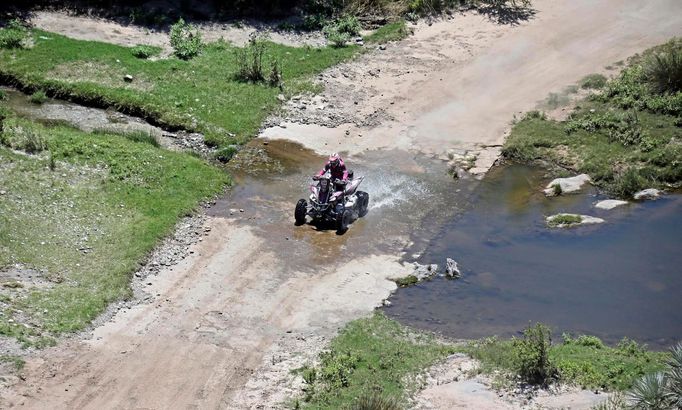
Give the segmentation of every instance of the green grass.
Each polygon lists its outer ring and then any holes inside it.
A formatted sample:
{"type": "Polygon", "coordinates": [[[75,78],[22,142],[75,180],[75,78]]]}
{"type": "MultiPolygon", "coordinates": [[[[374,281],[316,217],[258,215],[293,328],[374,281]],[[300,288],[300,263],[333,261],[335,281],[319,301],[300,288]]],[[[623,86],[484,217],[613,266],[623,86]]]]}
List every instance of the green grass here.
{"type": "Polygon", "coordinates": [[[441,359],[454,352],[454,347],[441,344],[428,335],[411,331],[378,313],[369,318],[356,320],[347,325],[332,342],[328,351],[321,355],[321,363],[315,367],[307,367],[299,370],[307,382],[305,396],[300,403],[304,408],[317,409],[336,409],[355,404],[362,397],[370,395],[378,395],[401,402],[406,403],[407,396],[416,386],[410,382],[411,378],[441,359]]]}
{"type": "Polygon", "coordinates": [[[396,279],[395,281],[398,286],[401,287],[408,287],[418,283],[418,278],[414,275],[408,275],[408,276],[396,279]]]}
{"type": "MultiPolygon", "coordinates": [[[[564,342],[552,345],[549,351],[550,363],[557,368],[560,381],[591,389],[597,388],[622,391],[630,388],[635,380],[643,375],[662,369],[669,353],[648,351],[645,347],[629,340],[625,339],[615,347],[606,346],[601,340],[593,336],[582,336],[574,338],[564,334],[564,342]]],[[[516,354],[512,340],[500,340],[495,337],[469,343],[465,351],[482,363],[481,372],[488,373],[501,369],[511,374],[516,367],[516,354]]]]}
{"type": "MultiPolygon", "coordinates": [[[[198,56],[189,61],[173,58],[154,61],[136,58],[130,48],[98,42],[75,40],[57,34],[34,30],[30,33],[34,43],[33,48],[0,50],[0,80],[31,92],[42,88],[48,95],[98,106],[113,107],[127,113],[144,117],[156,123],[205,133],[208,143],[223,146],[235,143],[243,143],[255,135],[263,119],[280,105],[277,95],[283,91],[266,85],[240,82],[234,77],[237,70],[235,54],[237,48],[223,42],[208,44],[198,56]],[[135,79],[126,83],[123,78],[128,73],[135,79]],[[39,36],[49,36],[48,41],[39,36]]],[[[311,88],[309,78],[329,67],[347,59],[359,51],[359,47],[331,48],[289,47],[268,42],[267,53],[280,62],[286,93],[297,93],[311,88]]]]}
{"type": "Polygon", "coordinates": [[[402,19],[393,23],[389,23],[379,28],[371,34],[365,37],[364,41],[368,43],[384,43],[392,41],[398,41],[403,39],[410,35],[410,32],[406,25],[406,21],[402,19]]]}
{"type": "Polygon", "coordinates": [[[148,45],[137,45],[131,48],[131,54],[137,58],[143,59],[147,59],[151,57],[157,56],[161,53],[162,49],[160,47],[148,45]]]}
{"type": "Polygon", "coordinates": [[[607,78],[601,74],[591,74],[581,79],[579,83],[581,88],[586,89],[601,89],[605,86],[607,82],[607,78]]]}
{"type": "Polygon", "coordinates": [[[191,155],[163,150],[145,142],[135,142],[123,136],[104,133],[89,134],[65,126],[47,127],[10,116],[4,121],[0,160],[0,186],[5,192],[0,203],[0,269],[19,265],[39,273],[39,283],[36,287],[29,281],[22,287],[0,289],[1,300],[0,334],[17,338],[26,345],[44,346],[54,342],[51,337],[61,333],[82,329],[110,303],[130,296],[129,279],[144,256],[165,236],[171,232],[179,217],[191,213],[200,200],[220,192],[230,179],[222,171],[191,155]],[[34,155],[21,154],[7,148],[21,148],[26,138],[41,140],[42,148],[34,155]]]}
{"type": "Polygon", "coordinates": [[[25,362],[21,357],[10,355],[0,355],[0,363],[4,363],[9,364],[12,366],[13,370],[18,370],[16,371],[23,369],[25,362]]]}
{"type": "Polygon", "coordinates": [[[579,215],[567,214],[560,214],[555,216],[547,222],[548,226],[552,227],[556,227],[564,225],[568,225],[568,226],[581,223],[583,218],[579,215]]]}
{"type": "MultiPolygon", "coordinates": [[[[630,59],[630,63],[617,78],[607,81],[603,86],[602,92],[589,97],[581,103],[566,121],[556,121],[537,115],[528,115],[514,125],[503,147],[503,156],[522,162],[538,162],[590,175],[595,183],[617,196],[627,198],[640,189],[651,187],[667,188],[682,185],[682,92],[659,94],[651,87],[644,69],[653,53],[682,49],[682,41],[674,40],[630,59]]],[[[593,86],[597,79],[584,80],[593,86]]]]}

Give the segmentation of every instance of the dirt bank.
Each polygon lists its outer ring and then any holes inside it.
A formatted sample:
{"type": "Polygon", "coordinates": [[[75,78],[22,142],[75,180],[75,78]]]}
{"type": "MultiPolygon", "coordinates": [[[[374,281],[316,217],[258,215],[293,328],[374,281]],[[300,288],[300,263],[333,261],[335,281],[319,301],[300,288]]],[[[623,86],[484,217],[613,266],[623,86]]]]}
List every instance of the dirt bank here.
{"type": "MultiPolygon", "coordinates": [[[[359,222],[344,236],[306,226],[294,230],[291,214],[292,199],[301,193],[291,192],[292,180],[271,175],[267,191],[247,189],[228,198],[229,204],[205,220],[206,238],[189,248],[190,257],[148,279],[148,301],[121,311],[87,337],[73,339],[28,360],[20,381],[2,391],[2,407],[51,408],[282,408],[281,402],[296,393],[301,381],[289,371],[314,358],[342,325],[371,312],[396,286],[387,279],[405,271],[399,259],[415,226],[409,223],[380,223],[386,217],[375,209],[369,212],[377,219],[359,222]]],[[[322,75],[326,91],[303,110],[298,101],[277,121],[285,124],[262,131],[267,138],[291,138],[318,152],[345,151],[354,154],[388,148],[443,156],[448,148],[482,152],[474,172],[484,172],[494,161],[497,151],[484,148],[499,145],[514,114],[532,108],[551,91],[558,90],[600,67],[681,33],[682,4],[675,0],[645,1],[562,1],[537,0],[537,18],[518,27],[496,25],[475,13],[417,28],[413,38],[375,50],[322,75]],[[322,128],[334,114],[333,128],[322,128]],[[311,104],[328,105],[317,110],[311,104]]],[[[112,27],[95,24],[84,31],[106,41],[118,41],[112,27]]],[[[407,157],[396,163],[413,173],[426,172],[407,157]]],[[[304,181],[315,156],[309,156],[307,167],[292,177],[304,181]]],[[[67,21],[47,28],[60,32],[61,25],[80,26],[81,22],[67,21]]],[[[463,407],[454,401],[430,406],[463,407]]]]}

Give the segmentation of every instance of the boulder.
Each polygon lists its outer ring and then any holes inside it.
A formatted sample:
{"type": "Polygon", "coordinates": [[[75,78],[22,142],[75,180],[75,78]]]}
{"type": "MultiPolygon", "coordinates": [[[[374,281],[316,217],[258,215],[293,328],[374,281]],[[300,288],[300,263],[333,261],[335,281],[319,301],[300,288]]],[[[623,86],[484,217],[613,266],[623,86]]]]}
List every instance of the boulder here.
{"type": "Polygon", "coordinates": [[[419,281],[430,278],[438,272],[439,268],[438,264],[433,264],[423,265],[418,263],[414,263],[414,272],[413,274],[417,279],[419,281]]]}
{"type": "Polygon", "coordinates": [[[560,194],[571,193],[579,191],[583,186],[584,184],[592,182],[590,178],[587,174],[581,174],[576,176],[568,178],[558,178],[553,180],[548,184],[544,190],[545,196],[554,196],[560,194]]]}
{"type": "Polygon", "coordinates": [[[621,200],[607,199],[609,200],[604,200],[597,202],[594,206],[599,209],[606,210],[611,210],[617,207],[628,204],[628,202],[626,201],[621,200]]]}
{"type": "Polygon", "coordinates": [[[454,278],[456,279],[461,277],[461,273],[458,267],[458,266],[457,262],[450,258],[446,258],[446,268],[445,272],[447,277],[454,278]]]}
{"type": "Polygon", "coordinates": [[[133,76],[129,74],[126,74],[123,78],[125,82],[132,82],[133,80],[133,76]]]}
{"type": "Polygon", "coordinates": [[[634,199],[637,200],[654,200],[659,198],[661,194],[661,191],[657,189],[651,188],[650,188],[638,192],[633,195],[634,199]]]}

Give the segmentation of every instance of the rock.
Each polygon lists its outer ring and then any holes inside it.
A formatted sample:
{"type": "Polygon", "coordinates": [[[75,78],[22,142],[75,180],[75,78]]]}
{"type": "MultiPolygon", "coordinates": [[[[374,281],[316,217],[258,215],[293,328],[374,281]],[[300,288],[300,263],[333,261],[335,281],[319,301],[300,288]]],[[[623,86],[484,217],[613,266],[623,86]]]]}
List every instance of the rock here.
{"type": "Polygon", "coordinates": [[[438,272],[439,266],[436,264],[423,265],[418,263],[414,263],[414,271],[413,275],[417,278],[418,281],[423,281],[421,280],[427,279],[433,276],[438,272]]]}
{"type": "Polygon", "coordinates": [[[606,210],[611,210],[617,207],[628,204],[628,202],[627,201],[608,199],[609,200],[604,200],[597,202],[594,206],[599,209],[606,210]]]}
{"type": "Polygon", "coordinates": [[[282,94],[278,94],[277,96],[277,100],[281,102],[284,102],[286,99],[284,95],[282,94]]]}
{"type": "Polygon", "coordinates": [[[650,188],[638,192],[633,195],[634,199],[637,200],[654,200],[659,198],[661,194],[661,191],[657,189],[651,188],[650,188]]]}
{"type": "Polygon", "coordinates": [[[125,82],[132,82],[133,80],[133,76],[129,74],[126,74],[123,78],[125,82]]]}
{"type": "Polygon", "coordinates": [[[451,278],[459,278],[461,277],[461,273],[458,267],[458,266],[457,262],[450,258],[446,258],[446,269],[445,271],[447,276],[451,278]]]}
{"type": "Polygon", "coordinates": [[[0,195],[6,195],[7,192],[4,190],[0,190],[0,195]]]}
{"type": "Polygon", "coordinates": [[[546,218],[546,221],[549,226],[559,228],[564,228],[582,225],[603,223],[606,221],[603,219],[587,215],[583,215],[566,213],[561,213],[559,214],[553,215],[546,218]],[[579,221],[564,223],[563,222],[557,223],[555,221],[560,218],[568,218],[580,218],[579,221]]]}
{"type": "Polygon", "coordinates": [[[382,50],[386,50],[386,45],[383,44],[379,46],[379,49],[382,50]]]}
{"type": "Polygon", "coordinates": [[[591,181],[590,177],[586,174],[581,174],[574,177],[566,178],[559,178],[555,179],[549,183],[544,191],[546,196],[553,196],[566,193],[571,193],[579,191],[585,183],[590,183],[591,181]]]}

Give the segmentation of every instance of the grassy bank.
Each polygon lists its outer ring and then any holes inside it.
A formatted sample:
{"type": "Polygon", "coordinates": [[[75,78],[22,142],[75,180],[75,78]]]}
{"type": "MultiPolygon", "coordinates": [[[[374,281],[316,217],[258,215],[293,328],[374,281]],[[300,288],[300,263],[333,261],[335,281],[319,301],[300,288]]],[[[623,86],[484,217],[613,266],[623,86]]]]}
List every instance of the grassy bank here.
{"type": "Polygon", "coordinates": [[[559,382],[589,389],[603,389],[611,391],[623,391],[631,388],[640,377],[663,369],[671,354],[651,351],[633,341],[625,339],[615,347],[610,347],[594,336],[571,337],[564,334],[560,343],[552,344],[549,329],[541,325],[526,330],[523,337],[504,340],[495,337],[458,344],[447,344],[427,334],[407,328],[377,312],[370,318],[356,320],[345,327],[320,357],[319,364],[296,370],[306,382],[303,395],[292,403],[294,408],[330,409],[343,408],[375,408],[362,406],[373,400],[385,402],[387,409],[399,408],[409,403],[409,398],[418,388],[415,377],[440,360],[453,353],[466,353],[480,362],[479,372],[498,375],[494,381],[499,387],[510,387],[521,381],[541,384],[559,382]],[[547,378],[531,380],[539,374],[547,378]]]}
{"type": "Polygon", "coordinates": [[[628,197],[640,189],[651,187],[676,187],[682,183],[682,94],[678,85],[682,80],[682,40],[673,40],[632,58],[619,76],[606,82],[594,75],[582,80],[582,88],[595,88],[599,90],[580,103],[566,121],[555,121],[538,112],[529,113],[515,125],[503,148],[503,154],[510,159],[525,162],[541,161],[571,171],[589,174],[595,182],[617,196],[628,197]]]}
{"type": "MultiPolygon", "coordinates": [[[[81,41],[38,30],[33,30],[28,33],[32,47],[0,49],[0,81],[20,88],[29,93],[41,90],[52,96],[102,107],[111,107],[171,128],[181,128],[202,132],[206,135],[208,143],[221,146],[243,142],[254,136],[264,118],[279,106],[278,95],[283,92],[278,88],[262,83],[245,82],[236,77],[239,69],[236,55],[240,49],[222,41],[206,45],[198,56],[187,61],[176,58],[153,60],[134,57],[133,48],[91,41],[81,41]],[[132,80],[123,78],[127,75],[132,76],[132,80]]],[[[360,49],[355,46],[336,48],[289,47],[267,42],[263,60],[278,60],[285,92],[293,94],[312,88],[308,78],[351,56],[360,49]]]]}
{"type": "Polygon", "coordinates": [[[387,318],[382,314],[376,314],[369,318],[357,320],[349,324],[332,342],[327,352],[323,353],[318,366],[299,369],[307,383],[304,397],[298,400],[294,406],[315,409],[334,409],[350,407],[369,397],[379,397],[394,404],[407,402],[408,396],[416,387],[409,379],[439,360],[456,351],[454,347],[438,343],[432,336],[412,331],[387,318]]]}
{"type": "Polygon", "coordinates": [[[0,294],[0,334],[15,337],[27,345],[46,345],[53,335],[83,328],[111,302],[130,296],[130,276],[144,256],[173,228],[179,217],[191,213],[200,200],[220,192],[230,180],[222,171],[189,154],[165,151],[145,142],[136,142],[122,136],[104,133],[88,134],[65,126],[47,127],[11,116],[4,120],[0,143],[0,269],[5,272],[0,294]]]}

